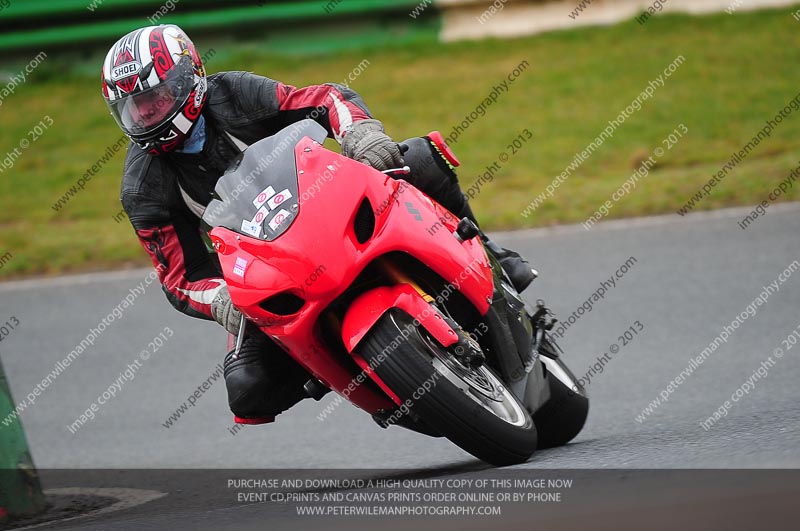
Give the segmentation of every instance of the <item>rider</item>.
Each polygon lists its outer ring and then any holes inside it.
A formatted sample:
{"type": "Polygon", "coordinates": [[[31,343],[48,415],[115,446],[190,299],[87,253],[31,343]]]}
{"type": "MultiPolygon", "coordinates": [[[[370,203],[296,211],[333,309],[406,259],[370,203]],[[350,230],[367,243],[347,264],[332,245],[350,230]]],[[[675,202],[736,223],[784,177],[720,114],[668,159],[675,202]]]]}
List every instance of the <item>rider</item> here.
{"type": "MultiPolygon", "coordinates": [[[[209,253],[203,239],[202,213],[212,198],[217,180],[245,147],[293,123],[309,117],[321,124],[341,145],[343,155],[382,170],[410,165],[411,173],[406,179],[459,217],[475,218],[461,190],[451,163],[442,154],[447,148],[426,136],[405,141],[410,148],[403,156],[396,142],[386,135],[382,123],[374,119],[360,96],[349,88],[333,83],[298,88],[247,72],[221,72],[207,77],[197,49],[183,31],[174,24],[145,27],[125,35],[111,47],[102,65],[102,93],[114,119],[131,141],[126,157],[120,199],[140,241],[156,267],[166,296],[175,309],[191,316],[217,321],[234,335],[239,329],[242,314],[233,306],[215,256],[209,253]]],[[[308,396],[303,386],[311,376],[267,336],[250,326],[238,356],[229,351],[223,366],[230,405],[237,422],[253,424],[272,421],[276,415],[308,396]]],[[[488,242],[520,292],[536,277],[520,255],[488,242]]]]}

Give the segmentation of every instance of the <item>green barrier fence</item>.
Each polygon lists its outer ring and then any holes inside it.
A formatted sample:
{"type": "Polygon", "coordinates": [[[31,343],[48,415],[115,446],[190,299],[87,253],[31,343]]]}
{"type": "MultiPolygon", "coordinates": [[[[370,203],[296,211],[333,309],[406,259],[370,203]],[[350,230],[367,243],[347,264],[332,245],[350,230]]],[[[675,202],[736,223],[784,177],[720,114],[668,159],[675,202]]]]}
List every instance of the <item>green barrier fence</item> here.
{"type": "Polygon", "coordinates": [[[394,25],[393,34],[384,37],[407,40],[419,38],[423,34],[430,36],[437,32],[435,9],[426,9],[428,16],[417,20],[409,17],[409,11],[419,4],[419,0],[301,0],[277,2],[260,0],[225,2],[211,2],[201,0],[0,0],[0,5],[9,4],[0,11],[0,51],[16,51],[47,48],[60,45],[81,46],[114,39],[139,27],[156,23],[176,23],[189,32],[193,30],[230,34],[244,30],[257,31],[261,28],[266,36],[273,33],[286,35],[287,30],[294,30],[295,40],[300,48],[304,39],[314,39],[315,35],[307,28],[318,26],[332,28],[344,21],[349,23],[356,22],[363,27],[331,41],[330,46],[336,47],[346,40],[371,42],[380,32],[376,26],[394,25]],[[402,31],[395,31],[399,22],[406,28],[402,31]],[[370,39],[364,39],[363,34],[371,34],[370,39]]]}

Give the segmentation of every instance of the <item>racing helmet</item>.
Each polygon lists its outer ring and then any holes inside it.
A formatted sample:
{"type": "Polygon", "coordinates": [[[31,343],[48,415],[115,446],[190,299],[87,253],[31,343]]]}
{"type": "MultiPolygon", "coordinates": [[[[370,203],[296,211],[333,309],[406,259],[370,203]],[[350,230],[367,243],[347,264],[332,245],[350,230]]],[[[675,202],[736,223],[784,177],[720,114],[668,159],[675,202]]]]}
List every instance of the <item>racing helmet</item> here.
{"type": "Polygon", "coordinates": [[[128,137],[151,154],[160,155],[180,148],[198,119],[207,98],[207,81],[204,67],[195,45],[177,25],[147,26],[134,31],[119,39],[111,48],[104,59],[102,72],[103,96],[115,121],[128,137]]]}

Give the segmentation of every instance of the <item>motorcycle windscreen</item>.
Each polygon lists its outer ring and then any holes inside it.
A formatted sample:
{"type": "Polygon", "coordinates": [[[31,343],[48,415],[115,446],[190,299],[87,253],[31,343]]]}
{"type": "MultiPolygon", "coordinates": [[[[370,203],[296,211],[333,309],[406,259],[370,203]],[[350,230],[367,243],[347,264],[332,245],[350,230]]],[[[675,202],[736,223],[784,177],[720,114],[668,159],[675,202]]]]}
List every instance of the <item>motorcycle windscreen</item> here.
{"type": "Polygon", "coordinates": [[[295,158],[295,147],[302,138],[309,137],[322,144],[327,136],[326,130],[314,120],[306,119],[286,127],[274,135],[263,139],[249,146],[218,181],[215,188],[216,196],[209,204],[202,218],[211,227],[220,226],[244,235],[269,241],[275,240],[288,229],[299,214],[299,203],[297,165],[295,158]]]}

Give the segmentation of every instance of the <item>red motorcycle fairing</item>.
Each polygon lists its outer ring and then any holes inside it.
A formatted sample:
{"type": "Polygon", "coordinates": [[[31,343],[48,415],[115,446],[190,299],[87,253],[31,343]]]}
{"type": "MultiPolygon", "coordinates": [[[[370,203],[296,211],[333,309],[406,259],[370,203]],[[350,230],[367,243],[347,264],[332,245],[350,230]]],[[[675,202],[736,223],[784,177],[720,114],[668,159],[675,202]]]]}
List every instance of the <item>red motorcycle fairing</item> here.
{"type": "MultiPolygon", "coordinates": [[[[398,405],[402,405],[402,401],[376,373],[366,360],[355,351],[359,343],[385,312],[392,308],[398,308],[415,318],[415,323],[425,328],[442,346],[449,347],[458,341],[458,335],[444,320],[437,310],[433,307],[409,284],[398,285],[375,288],[361,295],[351,303],[342,325],[342,338],[347,349],[364,372],[398,405]]],[[[404,329],[396,339],[407,338],[411,331],[404,329]]],[[[388,356],[397,346],[388,344],[388,356]]]]}
{"type": "Polygon", "coordinates": [[[349,352],[353,352],[360,341],[386,311],[391,308],[399,308],[416,319],[441,345],[447,347],[457,342],[458,336],[435,309],[409,284],[401,284],[393,286],[376,288],[361,295],[351,304],[342,326],[342,339],[349,352]]]}
{"type": "MultiPolygon", "coordinates": [[[[459,220],[404,181],[392,179],[369,167],[328,150],[310,138],[304,137],[294,146],[300,206],[287,230],[270,242],[219,227],[209,232],[216,247],[233,304],[325,385],[345,396],[356,405],[371,413],[393,408],[397,398],[389,389],[385,396],[369,386],[353,386],[357,373],[321,339],[317,323],[323,311],[350,286],[367,265],[387,253],[404,252],[425,264],[460,291],[482,316],[488,309],[493,288],[492,272],[481,243],[473,239],[461,242],[452,235],[459,220]],[[365,198],[375,215],[372,236],[360,243],[353,224],[365,198]],[[281,315],[272,312],[281,308],[281,315]]],[[[344,341],[350,351],[384,312],[392,307],[402,308],[420,321],[433,336],[445,344],[455,334],[435,312],[423,313],[429,306],[408,284],[387,288],[379,288],[361,295],[348,310],[344,320],[344,341]]]]}

